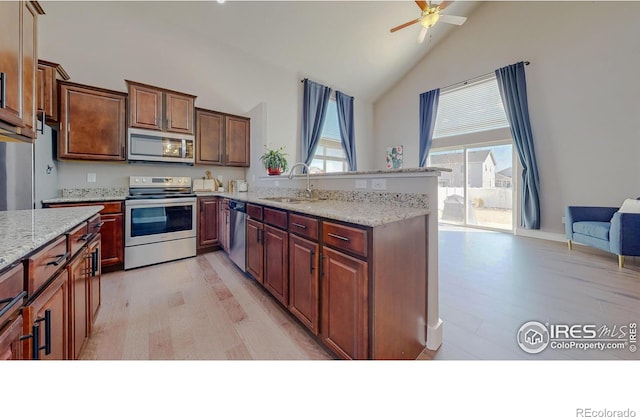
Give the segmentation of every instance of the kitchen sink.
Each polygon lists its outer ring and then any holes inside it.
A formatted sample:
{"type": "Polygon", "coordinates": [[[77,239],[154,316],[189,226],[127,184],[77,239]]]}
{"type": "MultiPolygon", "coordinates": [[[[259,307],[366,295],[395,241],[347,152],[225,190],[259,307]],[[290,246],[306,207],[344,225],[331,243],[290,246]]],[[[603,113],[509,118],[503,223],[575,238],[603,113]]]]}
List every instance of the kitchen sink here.
{"type": "Polygon", "coordinates": [[[266,197],[261,199],[277,202],[284,203],[297,204],[304,203],[309,203],[319,201],[318,199],[314,199],[301,197],[266,197]]]}

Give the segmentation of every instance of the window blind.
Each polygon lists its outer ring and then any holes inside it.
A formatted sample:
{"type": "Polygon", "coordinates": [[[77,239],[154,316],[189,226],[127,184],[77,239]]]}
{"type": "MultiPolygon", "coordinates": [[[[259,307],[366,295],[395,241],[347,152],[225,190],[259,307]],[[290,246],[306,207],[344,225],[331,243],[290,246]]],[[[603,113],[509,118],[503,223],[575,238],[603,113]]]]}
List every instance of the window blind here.
{"type": "Polygon", "coordinates": [[[502,128],[509,126],[503,106],[495,76],[490,77],[459,87],[444,91],[440,95],[433,137],[434,139],[502,128]]]}

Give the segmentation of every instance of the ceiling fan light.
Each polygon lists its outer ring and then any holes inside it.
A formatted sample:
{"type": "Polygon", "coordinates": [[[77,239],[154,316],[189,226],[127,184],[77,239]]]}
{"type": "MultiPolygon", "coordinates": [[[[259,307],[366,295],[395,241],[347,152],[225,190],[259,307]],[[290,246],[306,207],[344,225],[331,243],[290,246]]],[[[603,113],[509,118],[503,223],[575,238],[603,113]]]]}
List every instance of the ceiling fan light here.
{"type": "Polygon", "coordinates": [[[437,23],[440,17],[439,13],[435,12],[437,13],[430,13],[423,16],[420,23],[423,27],[430,28],[437,23]]]}

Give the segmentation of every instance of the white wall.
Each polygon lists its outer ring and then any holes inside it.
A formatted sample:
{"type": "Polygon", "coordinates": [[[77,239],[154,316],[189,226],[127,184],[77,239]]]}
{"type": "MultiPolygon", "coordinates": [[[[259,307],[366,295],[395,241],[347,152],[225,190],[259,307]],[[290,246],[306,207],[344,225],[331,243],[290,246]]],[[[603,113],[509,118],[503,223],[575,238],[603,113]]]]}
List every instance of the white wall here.
{"type": "Polygon", "coordinates": [[[529,108],[540,175],[541,207],[542,218],[540,235],[564,233],[561,219],[566,205],[602,205],[619,206],[625,198],[640,196],[640,128],[636,120],[640,114],[640,41],[640,2],[589,2],[488,2],[481,5],[465,24],[454,31],[374,105],[375,163],[381,168],[385,147],[402,143],[405,147],[405,166],[414,167],[418,165],[418,97],[420,93],[469,79],[519,61],[532,61],[526,68],[529,108]]]}
{"type": "MultiPolygon", "coordinates": [[[[260,115],[262,120],[252,120],[252,135],[251,152],[252,170],[259,165],[259,158],[265,144],[275,147],[285,146],[290,155],[290,162],[297,162],[300,100],[299,87],[300,73],[274,66],[225,45],[224,39],[207,39],[201,36],[189,35],[174,24],[167,24],[174,16],[155,15],[158,9],[153,2],[46,2],[41,3],[46,13],[39,21],[39,56],[43,59],[60,63],[71,76],[71,81],[126,92],[125,79],[136,81],[197,95],[196,106],[236,114],[252,116],[260,115]]],[[[230,178],[244,178],[246,172],[228,168],[197,166],[193,168],[168,168],[156,165],[147,165],[145,169],[125,164],[59,162],[59,188],[83,186],[121,186],[127,176],[142,173],[150,175],[189,175],[200,178],[207,169],[230,178]],[[86,184],[86,172],[98,172],[98,183],[86,184]]],[[[366,169],[370,154],[364,145],[372,139],[372,104],[356,98],[356,130],[359,161],[366,169]]],[[[190,3],[175,4],[167,6],[177,14],[190,3]]],[[[180,22],[188,27],[189,21],[180,22]]]]}

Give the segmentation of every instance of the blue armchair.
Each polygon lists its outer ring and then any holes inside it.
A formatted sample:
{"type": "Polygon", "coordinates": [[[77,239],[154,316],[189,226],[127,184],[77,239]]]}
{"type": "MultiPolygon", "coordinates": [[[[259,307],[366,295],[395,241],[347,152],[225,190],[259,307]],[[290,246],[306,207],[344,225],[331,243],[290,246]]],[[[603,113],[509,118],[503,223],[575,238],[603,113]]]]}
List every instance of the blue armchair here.
{"type": "Polygon", "coordinates": [[[570,206],[566,208],[565,226],[569,249],[572,250],[572,242],[577,242],[618,255],[618,262],[621,269],[624,265],[624,256],[640,256],[640,213],[619,212],[619,207],[598,207],[570,206]]]}

